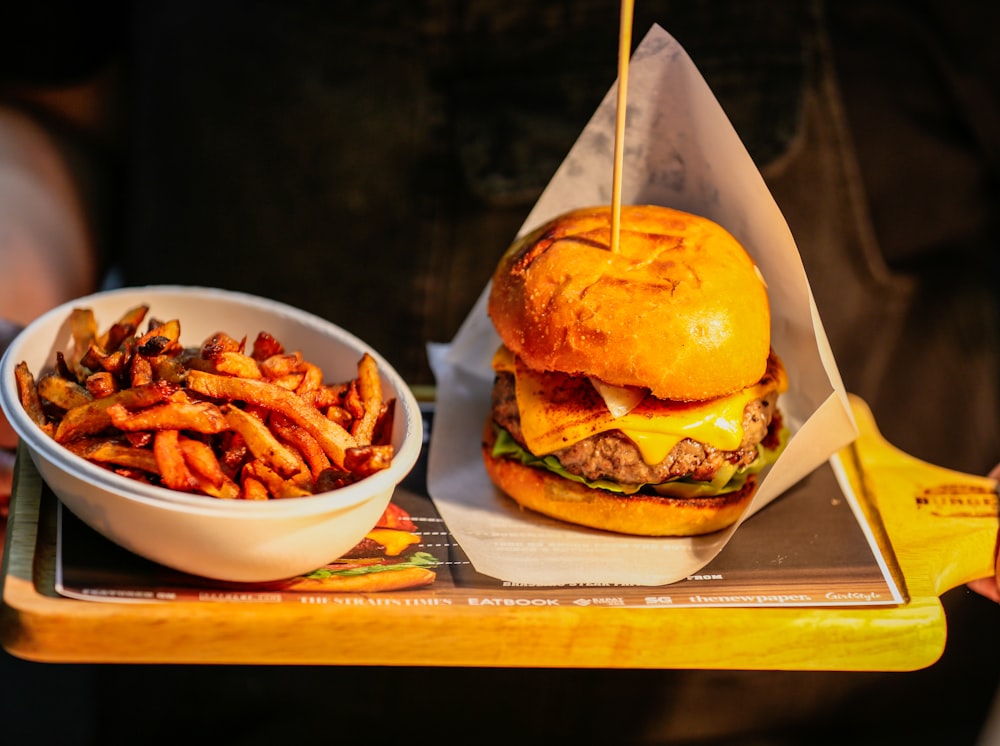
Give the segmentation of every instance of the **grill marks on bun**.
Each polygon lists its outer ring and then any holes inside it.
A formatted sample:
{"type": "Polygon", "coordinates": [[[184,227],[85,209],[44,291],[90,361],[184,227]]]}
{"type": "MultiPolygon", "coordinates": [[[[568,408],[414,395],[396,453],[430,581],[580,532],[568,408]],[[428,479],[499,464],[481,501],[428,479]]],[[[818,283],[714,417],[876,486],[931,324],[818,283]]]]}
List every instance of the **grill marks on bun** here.
{"type": "Polygon", "coordinates": [[[765,287],[754,264],[741,245],[719,225],[700,217],[659,206],[623,206],[619,252],[610,252],[610,207],[585,208],[565,214],[518,240],[501,259],[494,276],[488,311],[504,343],[533,368],[594,376],[614,386],[644,386],[661,398],[688,400],[712,398],[755,383],[763,373],[770,344],[770,311],[765,287]]]}

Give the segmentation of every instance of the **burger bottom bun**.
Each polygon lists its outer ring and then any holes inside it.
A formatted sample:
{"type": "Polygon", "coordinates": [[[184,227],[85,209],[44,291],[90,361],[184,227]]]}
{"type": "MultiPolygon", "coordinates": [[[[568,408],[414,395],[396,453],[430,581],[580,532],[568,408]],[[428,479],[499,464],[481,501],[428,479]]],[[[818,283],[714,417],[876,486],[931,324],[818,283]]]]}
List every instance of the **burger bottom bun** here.
{"type": "Polygon", "coordinates": [[[436,580],[436,573],[426,568],[408,567],[358,575],[332,576],[321,578],[313,578],[303,577],[292,580],[282,585],[280,590],[304,592],[378,592],[402,590],[430,585],[436,580]]]}
{"type": "Polygon", "coordinates": [[[569,480],[547,470],[527,466],[513,459],[492,457],[492,449],[495,436],[492,422],[487,422],[482,445],[482,454],[488,476],[495,485],[522,506],[556,519],[588,527],[632,535],[675,537],[703,535],[728,528],[738,521],[751,502],[757,489],[757,478],[750,477],[741,490],[714,497],[674,498],[643,495],[620,495],[569,480]]]}

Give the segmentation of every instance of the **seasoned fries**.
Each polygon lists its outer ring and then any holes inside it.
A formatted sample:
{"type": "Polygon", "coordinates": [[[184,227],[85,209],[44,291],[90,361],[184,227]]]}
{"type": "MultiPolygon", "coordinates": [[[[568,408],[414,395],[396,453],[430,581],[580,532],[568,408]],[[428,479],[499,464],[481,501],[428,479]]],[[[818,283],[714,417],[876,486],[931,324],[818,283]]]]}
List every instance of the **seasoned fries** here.
{"type": "Polygon", "coordinates": [[[83,458],[131,478],[177,490],[220,498],[255,500],[306,496],[351,484],[389,466],[394,454],[390,439],[395,401],[384,399],[376,361],[366,352],[357,363],[357,377],[347,381],[325,382],[322,368],[304,359],[300,351],[288,351],[269,332],[261,331],[248,350],[246,341],[217,332],[196,348],[182,346],[180,320],[147,320],[148,306],[129,309],[102,333],[90,309],[76,308],[69,319],[72,349],[58,354],[55,367],[36,378],[23,361],[15,370],[20,401],[34,422],[55,440],[83,458]]]}

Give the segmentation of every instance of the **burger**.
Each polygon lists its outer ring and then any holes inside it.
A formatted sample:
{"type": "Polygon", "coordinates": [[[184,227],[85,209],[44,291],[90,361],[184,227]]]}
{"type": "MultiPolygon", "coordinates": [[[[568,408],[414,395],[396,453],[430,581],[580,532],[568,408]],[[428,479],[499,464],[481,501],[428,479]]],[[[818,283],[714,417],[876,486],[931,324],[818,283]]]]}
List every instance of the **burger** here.
{"type": "Polygon", "coordinates": [[[438,560],[426,551],[410,551],[421,543],[421,537],[408,512],[392,501],[384,511],[379,521],[357,545],[336,560],[308,574],[279,583],[280,590],[300,592],[379,592],[404,590],[428,586],[435,582],[438,560]]]}
{"type": "Polygon", "coordinates": [[[621,206],[617,246],[611,246],[612,214],[608,206],[578,209],[559,216],[515,241],[496,266],[488,300],[488,313],[502,341],[491,363],[496,377],[481,449],[489,479],[520,506],[562,521],[620,533],[653,536],[693,536],[721,530],[738,521],[756,493],[760,471],[776,459],[786,438],[776,401],[788,384],[785,370],[770,344],[770,307],[765,279],[742,245],[720,225],[696,215],[660,206],[621,206]]]}

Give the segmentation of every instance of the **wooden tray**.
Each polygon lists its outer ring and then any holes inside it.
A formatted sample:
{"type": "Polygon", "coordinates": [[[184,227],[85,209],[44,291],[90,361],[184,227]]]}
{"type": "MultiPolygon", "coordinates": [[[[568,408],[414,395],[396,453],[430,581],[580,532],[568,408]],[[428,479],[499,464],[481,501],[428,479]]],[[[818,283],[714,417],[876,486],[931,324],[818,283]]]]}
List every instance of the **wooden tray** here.
{"type": "Polygon", "coordinates": [[[47,662],[304,664],[811,670],[912,670],[932,665],[945,650],[946,621],[939,597],[947,590],[993,572],[998,523],[997,483],[991,479],[955,472],[916,460],[884,442],[864,401],[851,398],[861,433],[858,440],[836,456],[861,500],[865,514],[910,601],[894,607],[792,608],[719,608],[495,607],[415,605],[364,605],[164,603],[103,603],[59,597],[54,590],[55,506],[27,458],[20,458],[4,556],[0,641],[12,655],[47,662]]]}

